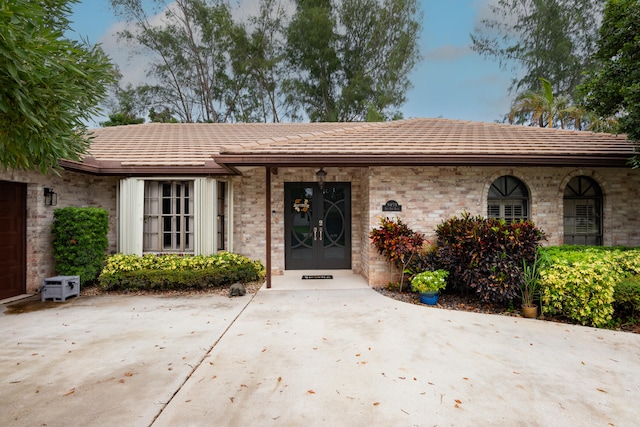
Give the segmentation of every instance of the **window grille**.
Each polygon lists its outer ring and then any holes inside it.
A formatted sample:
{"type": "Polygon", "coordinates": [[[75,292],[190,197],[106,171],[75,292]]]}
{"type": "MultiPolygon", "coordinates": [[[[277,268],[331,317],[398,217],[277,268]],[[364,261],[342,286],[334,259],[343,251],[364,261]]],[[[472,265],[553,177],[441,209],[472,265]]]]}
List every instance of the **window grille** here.
{"type": "Polygon", "coordinates": [[[144,193],[144,216],[143,239],[143,252],[194,252],[194,214],[193,181],[146,181],[144,193]]]}
{"type": "Polygon", "coordinates": [[[564,211],[564,243],[575,245],[602,245],[602,193],[600,188],[596,182],[589,177],[583,176],[578,176],[571,179],[565,188],[563,201],[564,211]]]}
{"type": "Polygon", "coordinates": [[[528,214],[529,196],[525,185],[519,180],[512,176],[502,176],[494,181],[489,189],[488,200],[487,216],[491,218],[499,218],[503,219],[509,224],[516,221],[529,219],[528,214]]]}

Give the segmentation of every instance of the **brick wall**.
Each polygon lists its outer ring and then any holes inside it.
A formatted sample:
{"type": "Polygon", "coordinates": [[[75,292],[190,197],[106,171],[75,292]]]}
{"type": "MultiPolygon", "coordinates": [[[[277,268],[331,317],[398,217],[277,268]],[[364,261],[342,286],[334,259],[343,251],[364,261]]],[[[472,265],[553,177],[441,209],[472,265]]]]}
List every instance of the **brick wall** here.
{"type": "MultiPolygon", "coordinates": [[[[472,215],[486,215],[487,195],[491,183],[500,176],[511,175],[523,181],[529,190],[530,202],[530,218],[549,236],[545,244],[556,245],[563,243],[563,193],[566,185],[573,176],[584,175],[591,177],[599,184],[603,192],[603,220],[604,244],[608,246],[617,245],[640,246],[640,171],[626,168],[600,168],[596,169],[554,168],[438,167],[416,167],[408,168],[372,167],[369,171],[369,228],[378,227],[380,215],[393,217],[382,211],[382,206],[388,199],[396,200],[402,207],[402,212],[397,214],[413,229],[426,234],[428,239],[435,239],[435,229],[443,220],[466,211],[472,215]]],[[[388,262],[369,244],[369,263],[364,273],[372,286],[386,286],[390,278],[388,262]]]]}
{"type": "MultiPolygon", "coordinates": [[[[260,259],[265,262],[266,258],[265,239],[266,224],[265,219],[265,205],[266,183],[265,169],[261,167],[242,172],[244,176],[233,178],[234,208],[234,251],[250,257],[260,259]]],[[[271,176],[272,183],[270,216],[272,239],[271,249],[272,253],[272,274],[282,274],[285,268],[284,227],[284,182],[315,182],[317,179],[315,174],[318,168],[278,168],[271,176]]],[[[325,168],[327,175],[326,182],[352,182],[352,270],[357,273],[361,273],[363,268],[363,245],[362,236],[368,214],[366,210],[366,194],[364,190],[366,168],[325,168]]]]}
{"type": "Polygon", "coordinates": [[[115,251],[116,245],[116,188],[118,179],[111,177],[99,177],[71,172],[61,171],[59,176],[54,174],[44,175],[34,172],[13,171],[9,172],[0,172],[0,179],[6,181],[27,183],[27,209],[26,216],[27,228],[26,232],[27,270],[26,284],[27,292],[32,293],[41,285],[42,279],[55,275],[51,244],[51,224],[53,220],[54,209],[72,206],[82,207],[87,206],[103,208],[109,210],[110,226],[108,236],[110,252],[115,251]],[[52,188],[57,194],[57,206],[44,206],[44,187],[52,188]]]}
{"type": "MultiPolygon", "coordinates": [[[[389,264],[370,244],[369,231],[378,226],[380,217],[399,215],[412,229],[426,234],[427,238],[435,241],[435,229],[443,220],[464,213],[486,216],[487,196],[490,185],[500,176],[511,175],[523,181],[528,188],[530,199],[530,218],[549,236],[545,244],[556,245],[563,243],[563,193],[566,185],[572,177],[580,175],[590,176],[600,185],[604,196],[603,217],[604,245],[640,246],[640,174],[638,170],[614,168],[585,169],[567,168],[511,168],[479,167],[391,167],[341,168],[325,167],[328,181],[352,183],[352,270],[367,277],[371,286],[384,286],[391,280],[397,280],[397,273],[390,272],[389,264]],[[389,200],[396,200],[402,207],[402,211],[396,214],[382,211],[382,206],[389,200]]],[[[234,251],[265,261],[265,205],[266,181],[264,168],[254,168],[233,179],[234,190],[234,251]]],[[[272,231],[272,274],[281,274],[284,270],[284,182],[315,182],[317,168],[279,168],[271,177],[272,183],[270,216],[272,231]]]]}

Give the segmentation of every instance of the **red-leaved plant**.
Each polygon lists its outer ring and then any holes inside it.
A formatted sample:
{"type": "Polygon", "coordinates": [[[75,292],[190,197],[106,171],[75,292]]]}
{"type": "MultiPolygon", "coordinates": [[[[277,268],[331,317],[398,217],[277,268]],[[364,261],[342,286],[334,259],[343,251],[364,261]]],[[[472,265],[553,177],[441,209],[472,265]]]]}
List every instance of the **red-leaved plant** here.
{"type": "Polygon", "coordinates": [[[423,234],[415,232],[408,227],[399,217],[392,219],[386,217],[380,219],[380,226],[371,230],[370,237],[372,244],[377,248],[378,252],[390,261],[391,265],[400,268],[401,273],[400,286],[400,292],[402,292],[405,272],[408,265],[416,254],[421,251],[425,242],[425,238],[423,234]]]}

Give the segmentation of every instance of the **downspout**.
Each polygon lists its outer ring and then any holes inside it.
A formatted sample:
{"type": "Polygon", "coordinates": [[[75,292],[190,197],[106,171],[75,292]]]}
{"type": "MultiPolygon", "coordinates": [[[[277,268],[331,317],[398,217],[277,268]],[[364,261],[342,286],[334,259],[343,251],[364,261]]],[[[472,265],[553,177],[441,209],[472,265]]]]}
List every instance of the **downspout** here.
{"type": "Polygon", "coordinates": [[[266,177],[265,176],[266,188],[265,212],[266,226],[266,287],[267,289],[271,288],[271,167],[265,167],[266,177]]]}

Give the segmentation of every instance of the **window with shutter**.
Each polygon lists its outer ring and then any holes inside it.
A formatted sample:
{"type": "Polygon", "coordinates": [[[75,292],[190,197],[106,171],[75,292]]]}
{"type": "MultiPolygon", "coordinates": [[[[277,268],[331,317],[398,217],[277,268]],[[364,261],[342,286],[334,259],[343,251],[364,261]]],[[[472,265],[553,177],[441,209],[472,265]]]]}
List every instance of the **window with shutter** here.
{"type": "Polygon", "coordinates": [[[491,218],[499,218],[504,219],[508,224],[516,221],[528,219],[528,210],[529,200],[528,191],[523,182],[512,176],[502,176],[493,182],[489,190],[487,216],[491,218]]]}
{"type": "Polygon", "coordinates": [[[602,193],[598,184],[592,178],[585,176],[578,176],[571,179],[564,191],[563,208],[564,206],[564,244],[587,245],[602,245],[602,193]]]}

